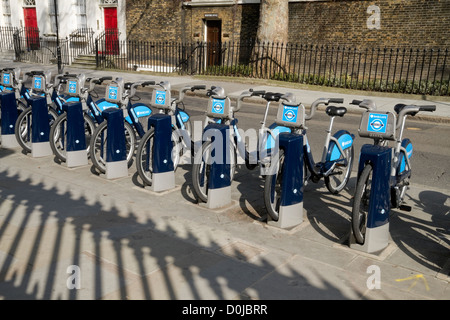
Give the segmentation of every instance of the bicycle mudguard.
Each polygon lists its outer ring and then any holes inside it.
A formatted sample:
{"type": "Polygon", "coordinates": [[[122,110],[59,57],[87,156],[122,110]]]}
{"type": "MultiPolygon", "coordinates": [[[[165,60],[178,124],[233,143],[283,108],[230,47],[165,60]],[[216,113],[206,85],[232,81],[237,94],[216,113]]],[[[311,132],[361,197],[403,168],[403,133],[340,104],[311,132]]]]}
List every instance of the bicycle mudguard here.
{"type": "Polygon", "coordinates": [[[152,111],[150,108],[150,107],[143,103],[135,103],[137,104],[133,104],[130,109],[133,114],[136,118],[139,118],[149,116],[151,115],[152,111]]]}
{"type": "Polygon", "coordinates": [[[10,87],[5,87],[0,85],[0,91],[13,91],[14,89],[10,87]]]}
{"type": "Polygon", "coordinates": [[[66,102],[77,102],[81,100],[77,97],[68,96],[64,95],[62,95],[60,96],[55,97],[54,102],[58,104],[58,106],[62,111],[63,104],[66,102]],[[64,99],[65,102],[63,102],[64,99]],[[61,100],[62,98],[63,100],[61,100]]]}
{"type": "Polygon", "coordinates": [[[184,123],[186,123],[189,119],[190,117],[186,112],[179,110],[178,113],[180,115],[181,119],[183,122],[184,123]]]}
{"type": "MultiPolygon", "coordinates": [[[[343,150],[347,149],[353,145],[354,135],[345,130],[340,130],[334,134],[334,138],[337,139],[338,142],[342,149],[343,150]]],[[[341,155],[341,153],[338,147],[334,141],[330,141],[329,147],[328,148],[326,161],[335,161],[339,159],[341,155]]]]}
{"type": "MultiPolygon", "coordinates": [[[[413,151],[413,146],[411,141],[407,138],[405,138],[404,140],[403,138],[401,145],[406,151],[408,159],[409,159],[412,157],[413,151]]],[[[405,155],[402,151],[399,156],[399,160],[398,164],[397,173],[399,174],[403,173],[406,169],[406,162],[405,155]]]]}
{"type": "MultiPolygon", "coordinates": [[[[185,112],[181,110],[177,109],[175,111],[176,126],[180,128],[185,128],[184,123],[187,123],[189,120],[190,116],[185,112]]],[[[175,126],[175,124],[172,124],[172,126],[175,126]]]]}
{"type": "Polygon", "coordinates": [[[98,115],[105,110],[112,107],[117,108],[118,108],[118,105],[107,101],[103,98],[96,101],[95,100],[95,104],[98,108],[97,110],[97,108],[94,108],[96,115],[98,115]],[[99,109],[100,109],[100,111],[98,110],[99,109]]]}
{"type": "MultiPolygon", "coordinates": [[[[269,128],[272,132],[274,136],[278,136],[281,133],[291,133],[291,129],[287,127],[278,125],[275,123],[273,123],[269,128]]],[[[266,138],[267,140],[265,145],[265,149],[268,150],[270,150],[274,148],[276,146],[276,142],[272,136],[268,132],[266,138]]]]}

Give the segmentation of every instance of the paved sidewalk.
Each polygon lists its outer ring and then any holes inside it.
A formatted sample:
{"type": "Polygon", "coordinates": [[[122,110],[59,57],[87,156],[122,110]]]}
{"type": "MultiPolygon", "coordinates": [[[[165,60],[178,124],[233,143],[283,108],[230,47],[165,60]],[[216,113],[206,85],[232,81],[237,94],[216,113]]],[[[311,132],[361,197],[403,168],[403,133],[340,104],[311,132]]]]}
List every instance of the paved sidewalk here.
{"type": "MultiPolygon", "coordinates": [[[[196,203],[191,187],[190,164],[184,164],[176,170],[176,189],[158,195],[143,187],[133,164],[127,177],[113,180],[92,173],[91,165],[71,169],[54,161],[53,157],[33,158],[17,149],[9,150],[0,148],[0,299],[63,299],[244,300],[331,300],[349,299],[450,300],[450,187],[444,190],[413,184],[408,193],[412,207],[411,213],[393,210],[390,217],[390,239],[388,247],[376,254],[369,254],[349,248],[350,214],[355,182],[354,173],[347,189],[337,196],[331,195],[323,184],[307,185],[304,196],[304,222],[290,231],[268,226],[262,197],[263,182],[257,170],[252,171],[240,166],[232,186],[232,204],[224,209],[210,210],[196,203]],[[73,272],[81,274],[81,289],[68,289],[73,272]],[[379,275],[380,283],[373,281],[379,275]]],[[[193,82],[221,85],[233,96],[248,88],[245,83],[204,81],[187,77],[165,77],[176,89],[193,82]]],[[[309,104],[325,92],[291,90],[309,104]]],[[[157,76],[112,72],[129,81],[144,79],[163,79],[157,76]]],[[[434,116],[449,118],[449,102],[436,102],[438,109],[434,116]]],[[[376,98],[380,108],[393,106],[394,99],[376,98]]],[[[280,87],[258,85],[255,89],[282,91],[280,87]]],[[[110,74],[111,72],[84,70],[88,76],[110,74]]],[[[19,64],[23,70],[38,69],[43,66],[19,64]]],[[[347,101],[360,97],[340,94],[347,101]]]]}

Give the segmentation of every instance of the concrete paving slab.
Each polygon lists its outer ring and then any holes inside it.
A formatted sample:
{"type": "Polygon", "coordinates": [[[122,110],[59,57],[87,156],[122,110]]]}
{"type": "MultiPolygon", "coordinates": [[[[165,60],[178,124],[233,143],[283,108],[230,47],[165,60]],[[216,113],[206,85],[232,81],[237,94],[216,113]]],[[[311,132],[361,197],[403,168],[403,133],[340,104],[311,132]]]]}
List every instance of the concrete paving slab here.
{"type": "MultiPolygon", "coordinates": [[[[292,229],[286,230],[267,225],[263,197],[263,181],[256,170],[251,172],[240,166],[232,186],[232,206],[222,210],[210,210],[197,203],[191,188],[190,164],[183,164],[176,171],[176,189],[159,196],[144,189],[134,166],[129,168],[128,177],[109,181],[104,176],[93,174],[91,165],[70,169],[48,157],[35,159],[16,150],[0,149],[0,299],[163,299],[226,300],[351,299],[450,300],[450,224],[449,220],[450,194],[448,187],[432,188],[413,180],[408,196],[412,212],[395,211],[391,213],[390,242],[387,248],[377,254],[367,254],[349,248],[350,214],[355,181],[354,173],[347,189],[339,196],[329,195],[323,183],[307,185],[304,195],[304,223],[292,229]],[[80,290],[68,290],[67,284],[69,265],[78,265],[82,273],[82,286],[80,290]],[[378,267],[381,273],[381,289],[371,289],[368,285],[371,275],[368,271],[369,266],[378,267]]],[[[197,83],[220,84],[235,95],[249,86],[278,92],[281,87],[229,81],[201,80],[190,77],[170,77],[174,91],[186,84],[197,83]]],[[[129,79],[159,79],[159,76],[90,70],[89,76],[109,73],[129,79]]],[[[295,89],[307,101],[313,101],[317,95],[323,96],[323,92],[295,89]]],[[[395,102],[395,98],[379,98],[379,105],[388,107],[395,102]]],[[[443,114],[435,113],[439,117],[450,118],[450,108],[446,107],[443,114]]],[[[437,164],[431,171],[445,179],[437,164]]],[[[24,69],[36,69],[36,65],[29,64],[24,69]]],[[[358,97],[348,94],[345,100],[358,97]]]]}

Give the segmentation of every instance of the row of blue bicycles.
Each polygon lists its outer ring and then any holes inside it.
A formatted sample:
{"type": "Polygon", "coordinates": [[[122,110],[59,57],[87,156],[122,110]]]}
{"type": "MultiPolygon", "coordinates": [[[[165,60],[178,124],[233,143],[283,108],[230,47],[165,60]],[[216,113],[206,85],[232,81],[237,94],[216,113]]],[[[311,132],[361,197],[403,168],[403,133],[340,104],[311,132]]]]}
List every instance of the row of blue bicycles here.
{"type": "MultiPolygon", "coordinates": [[[[123,110],[127,157],[129,167],[135,159],[138,174],[146,185],[152,185],[152,156],[155,131],[145,123],[152,114],[159,113],[170,115],[172,122],[172,158],[175,170],[186,151],[190,151],[193,162],[191,170],[193,189],[198,200],[207,203],[209,192],[209,182],[215,150],[212,139],[202,139],[196,142],[193,138],[193,128],[190,117],[185,108],[184,99],[187,92],[202,91],[208,99],[205,119],[202,123],[203,129],[213,122],[229,126],[229,146],[230,150],[229,165],[231,182],[235,174],[238,158],[242,159],[249,170],[259,168],[264,180],[264,200],[268,214],[272,220],[278,221],[283,191],[283,179],[287,179],[285,150],[279,147],[278,137],[286,132],[303,136],[302,157],[303,184],[310,182],[316,183],[323,179],[328,190],[333,194],[337,194],[345,188],[350,178],[354,162],[354,135],[346,130],[340,130],[332,134],[335,117],[343,117],[347,111],[340,98],[322,98],[315,101],[308,110],[290,93],[280,93],[252,90],[244,91],[234,104],[223,88],[197,85],[183,87],[176,98],[172,98],[170,82],[164,81],[159,82],[151,81],[125,82],[122,78],[102,77],[87,78],[84,74],[59,74],[52,79],[50,72],[34,71],[24,73],[22,79],[20,69],[6,68],[1,71],[1,91],[15,91],[18,116],[15,125],[15,136],[21,148],[26,152],[31,152],[32,112],[29,99],[34,96],[46,97],[50,130],[50,145],[56,158],[61,162],[66,162],[67,140],[67,115],[63,107],[66,102],[77,101],[82,102],[85,134],[88,155],[98,173],[105,173],[108,132],[108,122],[101,113],[108,108],[119,108],[123,110]],[[263,99],[266,107],[257,136],[256,150],[250,150],[238,126],[237,114],[245,100],[263,99]],[[306,121],[312,119],[320,105],[325,106],[325,112],[329,117],[321,160],[316,162],[312,154],[308,139],[306,121]],[[152,101],[148,104],[140,102],[137,93],[139,87],[152,89],[152,101]],[[106,92],[113,85],[116,89],[113,99],[106,94],[101,99],[94,89],[106,85],[106,92]],[[269,124],[268,117],[271,103],[278,103],[276,120],[269,124]]],[[[403,136],[406,118],[423,111],[432,112],[437,107],[397,104],[392,112],[377,111],[375,103],[371,100],[354,101],[350,102],[364,109],[358,135],[373,139],[373,145],[386,147],[393,141],[390,169],[390,200],[393,208],[408,209],[403,200],[411,177],[412,142],[403,136]]],[[[374,169],[371,162],[359,163],[358,176],[352,210],[352,229],[357,243],[364,244],[369,209],[373,200],[371,195],[378,190],[371,190],[374,169]]]]}

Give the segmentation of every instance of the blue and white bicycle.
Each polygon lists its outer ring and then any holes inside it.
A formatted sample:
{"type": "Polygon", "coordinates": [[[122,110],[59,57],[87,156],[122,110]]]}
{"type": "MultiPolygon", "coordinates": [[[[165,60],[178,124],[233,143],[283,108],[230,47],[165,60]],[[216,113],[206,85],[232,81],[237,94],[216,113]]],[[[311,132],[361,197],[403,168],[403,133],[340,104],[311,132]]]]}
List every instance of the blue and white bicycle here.
{"type": "Polygon", "coordinates": [[[21,87],[22,95],[28,106],[19,116],[15,125],[15,134],[17,141],[24,151],[28,153],[31,152],[32,109],[30,100],[32,96],[41,96],[46,97],[47,101],[49,121],[50,127],[56,119],[63,111],[62,107],[65,102],[72,101],[78,101],[78,98],[74,97],[65,97],[59,93],[65,83],[65,74],[56,75],[52,84],[51,81],[51,72],[35,71],[30,72],[26,73],[23,82],[24,84],[30,76],[32,79],[31,88],[21,87]]]}
{"type": "MultiPolygon", "coordinates": [[[[404,197],[409,187],[412,169],[410,159],[413,153],[413,146],[411,141],[407,138],[403,138],[404,128],[407,116],[414,116],[420,112],[432,112],[436,110],[436,105],[428,105],[422,106],[398,104],[393,108],[395,112],[387,112],[377,111],[375,103],[368,99],[361,101],[355,100],[351,103],[368,110],[363,113],[359,130],[359,136],[372,138],[376,146],[388,147],[390,141],[394,141],[392,151],[389,187],[390,185],[390,204],[392,208],[410,211],[412,208],[404,204],[404,197]]],[[[371,205],[371,199],[373,199],[377,190],[371,190],[373,173],[373,163],[368,162],[364,163],[359,163],[358,174],[358,178],[353,202],[352,215],[352,228],[353,234],[357,243],[362,245],[365,241],[368,221],[368,216],[371,205]]]]}
{"type": "MultiPolygon", "coordinates": [[[[122,78],[117,78],[110,82],[106,88],[106,92],[104,101],[97,101],[97,105],[103,109],[111,107],[120,108],[124,111],[124,122],[128,167],[132,163],[136,148],[137,142],[136,133],[140,139],[143,137],[146,131],[145,126],[141,120],[147,118],[152,114],[152,110],[149,105],[142,103],[131,103],[136,94],[136,90],[139,86],[144,87],[150,85],[154,85],[155,81],[149,81],[131,82],[125,83],[122,78]]],[[[103,121],[97,127],[92,135],[90,143],[90,158],[95,168],[101,173],[106,173],[106,155],[107,137],[108,121],[103,121]]]]}
{"type": "MultiPolygon", "coordinates": [[[[309,181],[316,183],[324,178],[327,189],[333,194],[341,192],[348,183],[351,173],[354,160],[354,149],[353,147],[354,135],[345,130],[341,130],[332,135],[331,134],[335,116],[343,117],[347,111],[346,107],[328,106],[331,103],[342,103],[344,99],[334,98],[321,98],[315,101],[311,106],[310,113],[306,114],[303,104],[293,103],[286,98],[285,94],[269,94],[274,97],[271,101],[277,101],[276,97],[279,96],[278,100],[284,100],[280,104],[276,121],[272,126],[266,129],[271,136],[268,140],[273,139],[271,143],[274,146],[276,137],[281,132],[291,132],[300,134],[304,136],[303,157],[304,185],[309,181]],[[322,104],[327,106],[325,112],[330,118],[330,123],[326,132],[326,136],[321,161],[316,163],[312,154],[307,135],[307,128],[304,121],[312,119],[318,106],[322,104]]],[[[264,192],[264,197],[266,208],[269,214],[274,221],[278,221],[283,181],[284,159],[284,150],[280,148],[269,168],[265,179],[264,192]]]]}
{"type": "MultiPolygon", "coordinates": [[[[179,97],[175,99],[171,99],[171,88],[169,82],[164,81],[152,86],[154,88],[152,96],[152,107],[158,108],[160,113],[170,115],[172,119],[172,137],[173,145],[172,160],[174,164],[174,169],[176,169],[185,150],[189,150],[193,151],[193,143],[191,140],[191,124],[189,115],[185,111],[183,101],[186,91],[205,90],[207,86],[201,85],[189,86],[183,87],[180,91],[179,97]]],[[[154,129],[150,128],[141,139],[138,146],[136,154],[136,160],[137,172],[145,184],[152,185],[152,161],[154,134],[154,129]]]]}
{"type": "MultiPolygon", "coordinates": [[[[112,77],[90,78],[86,79],[84,74],[80,74],[75,76],[69,75],[65,76],[66,87],[65,92],[67,96],[76,97],[81,101],[84,114],[83,113],[86,140],[86,144],[88,147],[88,156],[89,154],[90,139],[97,125],[101,124],[104,119],[101,114],[102,111],[108,107],[112,107],[103,99],[95,101],[93,93],[96,85],[100,85],[105,81],[112,80],[112,77]],[[86,89],[84,86],[86,81],[89,85],[86,89]]],[[[49,142],[54,154],[59,161],[66,162],[67,133],[67,113],[63,112],[58,117],[51,126],[49,142]]]]}

